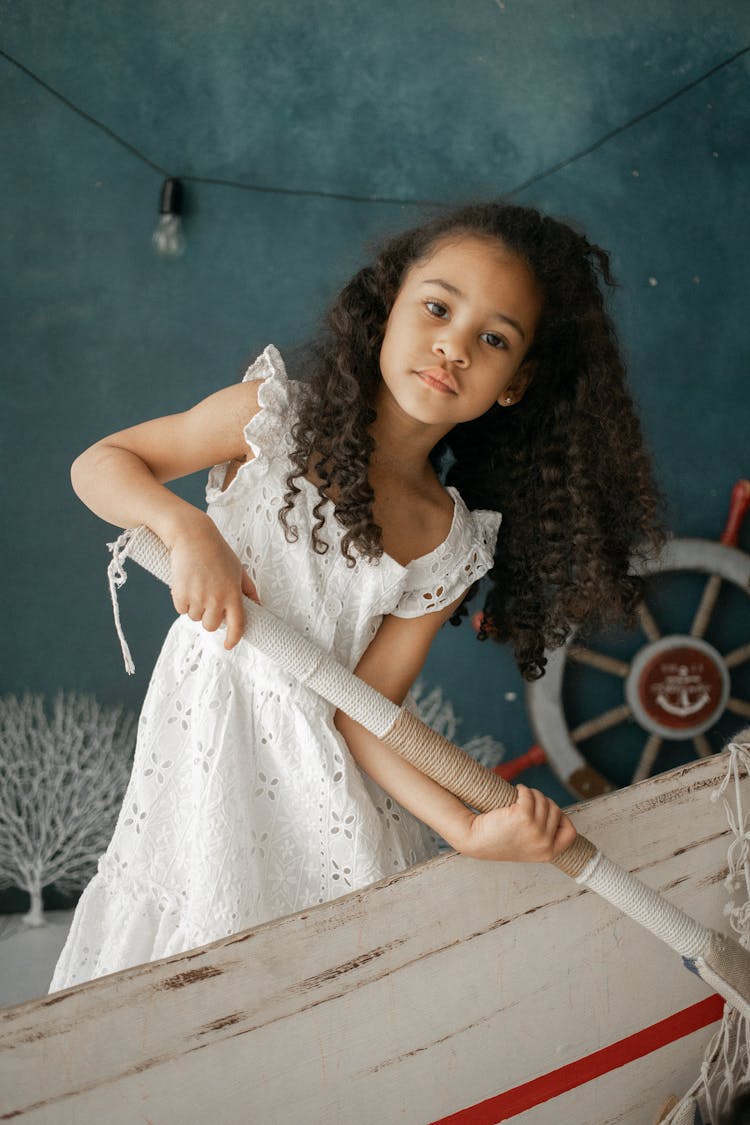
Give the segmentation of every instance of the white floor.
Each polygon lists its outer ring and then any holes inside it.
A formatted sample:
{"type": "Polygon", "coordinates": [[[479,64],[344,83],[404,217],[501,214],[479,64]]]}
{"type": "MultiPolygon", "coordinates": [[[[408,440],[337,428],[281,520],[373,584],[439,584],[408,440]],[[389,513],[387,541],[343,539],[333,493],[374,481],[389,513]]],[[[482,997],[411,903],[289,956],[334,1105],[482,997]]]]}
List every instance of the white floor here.
{"type": "Polygon", "coordinates": [[[55,965],[66,938],[73,915],[72,911],[50,911],[46,916],[48,920],[42,927],[30,927],[23,923],[21,915],[0,915],[0,1007],[7,1007],[46,995],[55,965]]]}

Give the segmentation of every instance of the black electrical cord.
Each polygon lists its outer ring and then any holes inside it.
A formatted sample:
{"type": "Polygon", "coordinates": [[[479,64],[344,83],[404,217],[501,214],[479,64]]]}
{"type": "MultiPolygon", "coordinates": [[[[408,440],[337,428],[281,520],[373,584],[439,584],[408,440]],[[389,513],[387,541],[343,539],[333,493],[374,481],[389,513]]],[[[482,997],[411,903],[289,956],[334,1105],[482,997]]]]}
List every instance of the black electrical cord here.
{"type": "MultiPolygon", "coordinates": [[[[750,51],[750,46],[746,46],[680,88],[648,109],[610,130],[593,143],[530,177],[502,194],[505,198],[514,195],[567,167],[600,148],[610,140],[656,113],[750,51]]],[[[383,196],[367,196],[313,189],[297,189],[238,182],[215,178],[186,175],[178,175],[182,182],[210,184],[261,193],[334,199],[343,201],[414,206],[446,207],[450,205],[443,201],[383,196]]],[[[160,166],[107,126],[81,109],[0,47],[0,55],[36,82],[75,113],[94,125],[148,166],[166,178],[175,177],[175,173],[160,166]]]]}

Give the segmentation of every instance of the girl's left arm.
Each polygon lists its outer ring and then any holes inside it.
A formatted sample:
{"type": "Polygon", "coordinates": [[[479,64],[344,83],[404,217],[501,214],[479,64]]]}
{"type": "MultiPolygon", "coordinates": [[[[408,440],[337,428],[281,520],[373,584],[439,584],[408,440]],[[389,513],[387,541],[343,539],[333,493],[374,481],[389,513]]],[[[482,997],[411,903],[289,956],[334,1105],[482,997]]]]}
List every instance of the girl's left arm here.
{"type": "MultiPolygon", "coordinates": [[[[432,828],[456,850],[476,858],[544,862],[554,857],[572,842],[576,832],[568,819],[555,804],[538,791],[519,786],[519,800],[510,808],[478,814],[466,807],[459,799],[421,772],[340,710],[333,719],[358,765],[403,806],[432,828]]],[[[457,607],[460,600],[445,610],[410,619],[387,616],[355,669],[357,675],[400,706],[420,671],[436,633],[457,607]]]]}

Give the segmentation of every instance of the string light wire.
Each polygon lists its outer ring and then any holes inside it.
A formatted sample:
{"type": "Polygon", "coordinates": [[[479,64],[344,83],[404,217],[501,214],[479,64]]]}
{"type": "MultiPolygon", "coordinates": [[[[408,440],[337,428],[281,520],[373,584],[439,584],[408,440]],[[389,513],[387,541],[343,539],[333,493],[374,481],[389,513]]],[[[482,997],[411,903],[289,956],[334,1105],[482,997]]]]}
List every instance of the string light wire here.
{"type": "MultiPolygon", "coordinates": [[[[749,52],[750,45],[739,50],[649,108],[608,131],[591,144],[533,175],[502,194],[507,197],[517,194],[591,154],[612,139],[655,114],[749,52]]],[[[450,207],[445,201],[387,196],[361,195],[315,189],[298,189],[189,175],[179,175],[181,181],[221,186],[259,193],[320,198],[361,203],[392,204],[406,206],[450,207]]],[[[0,56],[17,68],[76,114],[96,127],[152,169],[165,177],[175,176],[174,172],[168,170],[155,162],[105,124],[76,105],[14,57],[0,47],[0,56]]]]}

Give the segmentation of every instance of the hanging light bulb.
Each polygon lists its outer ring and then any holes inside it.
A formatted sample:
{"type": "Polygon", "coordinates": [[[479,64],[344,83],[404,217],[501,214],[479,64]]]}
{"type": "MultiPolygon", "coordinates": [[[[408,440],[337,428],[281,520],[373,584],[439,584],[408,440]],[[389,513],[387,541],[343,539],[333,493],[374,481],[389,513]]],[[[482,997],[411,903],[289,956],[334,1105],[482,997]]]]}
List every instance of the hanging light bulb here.
{"type": "Polygon", "coordinates": [[[152,238],[152,243],[156,253],[165,258],[178,258],[185,250],[185,240],[182,230],[181,218],[182,208],[182,184],[178,178],[168,178],[163,182],[160,195],[158,222],[152,238]]]}

